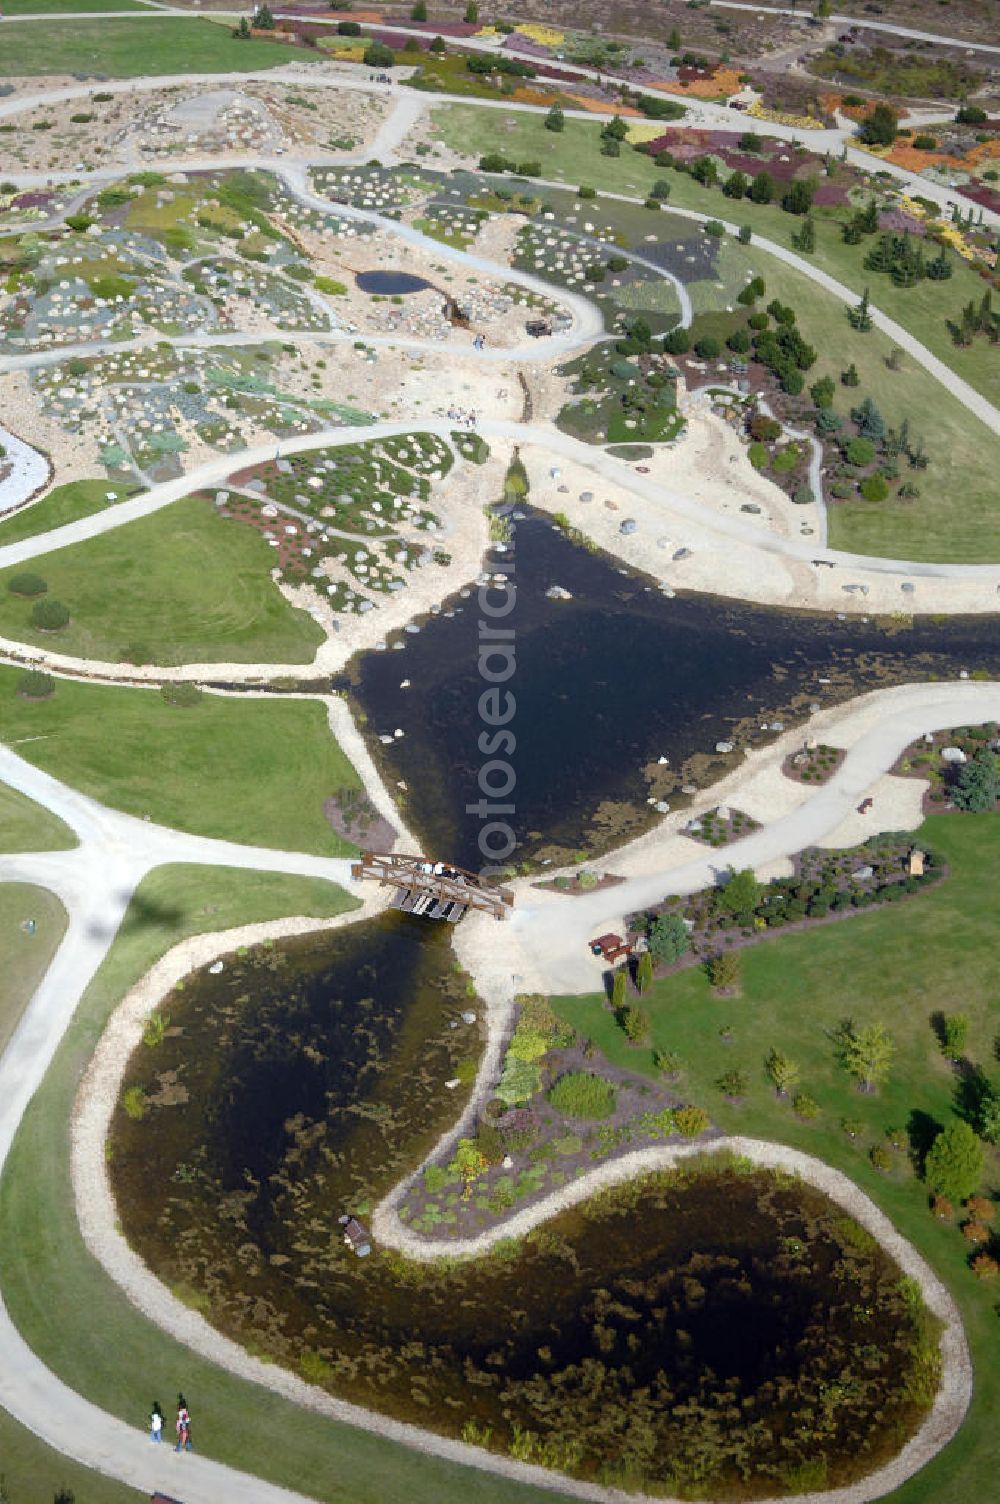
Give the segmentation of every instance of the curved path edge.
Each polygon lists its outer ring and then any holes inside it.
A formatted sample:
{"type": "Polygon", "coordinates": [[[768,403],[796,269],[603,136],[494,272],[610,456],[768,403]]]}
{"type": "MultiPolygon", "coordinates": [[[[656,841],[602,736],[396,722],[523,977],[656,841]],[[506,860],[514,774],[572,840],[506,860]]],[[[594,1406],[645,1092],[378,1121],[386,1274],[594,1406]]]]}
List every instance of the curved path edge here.
{"type": "MultiPolygon", "coordinates": [[[[86,1246],[135,1307],[181,1342],[239,1377],[256,1382],[307,1408],[419,1450],[526,1483],[540,1485],[580,1499],[654,1504],[645,1496],[599,1487],[470,1446],[333,1397],[274,1364],[261,1363],[178,1300],[130,1247],[120,1231],[103,1149],[128,1060],[141,1041],[145,1020],[170,988],[193,968],[247,938],[249,931],[231,931],[187,940],[169,951],[123,999],[109,1021],[79,1090],[72,1123],[71,1168],[78,1217],[86,1246]]],[[[927,1306],[941,1322],[942,1379],[931,1412],[896,1457],[864,1479],[838,1489],[783,1498],[785,1504],[866,1504],[905,1482],[954,1437],[964,1419],[972,1394],[971,1361],[958,1309],[943,1282],[882,1211],[845,1174],[794,1148],[756,1139],[731,1136],[707,1145],[658,1146],[625,1154],[474,1239],[421,1241],[408,1232],[389,1209],[393,1194],[376,1210],[375,1223],[379,1240],[411,1257],[423,1259],[482,1255],[503,1238],[521,1236],[560,1211],[589,1199],[595,1192],[643,1174],[668,1169],[707,1152],[728,1151],[760,1167],[791,1173],[823,1192],[877,1239],[906,1275],[918,1281],[927,1306]]],[[[276,925],[253,926],[254,938],[289,932],[289,920],[276,925]]],[[[210,1504],[211,1496],[191,1489],[186,1470],[186,1492],[192,1504],[210,1504]]],[[[128,1431],[124,1424],[101,1414],[101,1425],[128,1431]]]]}

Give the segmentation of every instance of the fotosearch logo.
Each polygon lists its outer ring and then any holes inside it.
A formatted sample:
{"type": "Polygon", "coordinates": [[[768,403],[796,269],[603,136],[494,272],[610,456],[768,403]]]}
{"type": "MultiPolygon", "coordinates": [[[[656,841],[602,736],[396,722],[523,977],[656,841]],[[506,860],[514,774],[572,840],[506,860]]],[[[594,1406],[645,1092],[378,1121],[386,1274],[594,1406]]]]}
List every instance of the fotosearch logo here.
{"type": "Polygon", "coordinates": [[[504,580],[489,579],[479,589],[478,674],[483,686],[478,699],[478,715],[482,728],[478,737],[478,750],[483,760],[477,778],[481,799],[466,805],[466,813],[482,821],[477,843],[485,864],[479,874],[485,878],[501,875],[518,842],[510,818],[515,814],[514,792],[517,776],[511,760],[518,746],[512,726],[516,713],[516,697],[508,686],[516,671],[515,630],[512,619],[518,596],[515,583],[508,577],[515,571],[513,504],[505,504],[492,511],[491,517],[505,520],[498,530],[504,534],[504,542],[492,544],[483,567],[488,575],[503,574],[504,580]]]}

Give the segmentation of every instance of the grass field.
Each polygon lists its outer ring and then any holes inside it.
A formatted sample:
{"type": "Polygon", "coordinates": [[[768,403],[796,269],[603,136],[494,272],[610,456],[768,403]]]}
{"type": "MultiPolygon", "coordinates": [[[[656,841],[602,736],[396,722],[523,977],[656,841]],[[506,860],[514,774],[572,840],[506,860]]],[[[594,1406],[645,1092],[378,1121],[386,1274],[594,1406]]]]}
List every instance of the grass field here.
{"type": "MultiPolygon", "coordinates": [[[[967,1248],[955,1227],[935,1221],[927,1211],[926,1192],[901,1153],[891,1175],[877,1173],[866,1156],[890,1127],[905,1127],[920,1113],[942,1125],[952,1113],[957,1074],[938,1051],[929,1016],[937,1009],[965,1012],[970,1021],[968,1057],[996,1075],[997,1014],[994,964],[996,921],[992,892],[1000,877],[1000,818],[984,816],[931,817],[923,828],[923,839],[950,862],[949,880],[903,905],[760,944],[743,953],[742,997],[722,1000],[714,996],[700,967],[655,983],[645,1003],[652,1020],[651,1045],[679,1053],[685,1068],[678,1089],[686,1099],[704,1105],[723,1128],[793,1144],[826,1160],[853,1177],[929,1260],[959,1301],[976,1364],[976,1387],[971,1413],[958,1439],[912,1482],[890,1496],[894,1504],[933,1504],[988,1495],[1000,1464],[1000,1434],[993,1418],[1000,1403],[1000,1366],[996,1362],[996,1290],[979,1284],[964,1266],[967,1248]],[[862,1097],[836,1063],[830,1033],[849,1014],[864,1023],[877,1020],[886,1024],[898,1047],[891,1079],[876,1096],[862,1097]],[[800,1121],[787,1101],[779,1101],[764,1076],[763,1061],[772,1046],[782,1050],[801,1066],[801,1086],[820,1106],[815,1122],[800,1121]],[[731,1106],[714,1085],[721,1073],[734,1068],[746,1069],[751,1083],[743,1105],[731,1106]],[[864,1130],[853,1142],[839,1126],[843,1117],[859,1120],[864,1130]],[[735,1031],[732,1044],[719,1037],[723,1026],[735,1031]]],[[[557,1010],[618,1063],[654,1075],[651,1049],[630,1047],[601,996],[556,999],[557,1010]]],[[[986,1175],[993,1189],[998,1188],[998,1155],[993,1152],[986,1175]]]]}
{"type": "Polygon", "coordinates": [[[0,887],[0,953],[3,957],[3,965],[0,969],[0,1054],[8,1042],[26,1005],[43,975],[65,932],[67,921],[66,913],[59,899],[48,890],[27,883],[2,883],[0,887]],[[33,918],[36,924],[35,934],[29,935],[21,927],[22,921],[33,918]]]}
{"type": "Polygon", "coordinates": [[[109,482],[105,479],[91,479],[66,483],[56,487],[45,496],[4,521],[0,521],[0,547],[34,536],[105,509],[111,504],[107,499],[108,492],[115,491],[120,499],[137,493],[138,487],[109,482]]]}
{"type": "MultiPolygon", "coordinates": [[[[747,200],[732,202],[717,188],[703,188],[687,174],[657,168],[647,156],[626,147],[619,158],[605,158],[599,151],[600,123],[567,119],[562,134],[545,130],[542,115],[481,110],[473,104],[444,105],[433,111],[433,120],[448,147],[471,158],[496,150],[517,160],[540,160],[544,178],[591,186],[603,192],[645,197],[656,178],[665,178],[671,185],[670,204],[752,227],[755,233],[789,247],[802,221],[774,205],[758,206],[747,200]]],[[[910,289],[896,288],[888,277],[864,271],[862,263],[869,245],[851,246],[842,243],[841,220],[824,211],[816,217],[816,249],[811,262],[859,293],[869,284],[873,304],[909,330],[922,343],[993,402],[1000,403],[1000,372],[994,350],[984,339],[963,350],[954,346],[944,320],[958,317],[965,302],[981,299],[986,285],[955,256],[953,277],[946,283],[923,282],[910,289]]],[[[650,210],[650,233],[655,232],[656,214],[650,210]]]]}
{"type": "Polygon", "coordinates": [[[32,602],[9,593],[7,580],[25,569],[21,565],[0,574],[0,635],[78,656],[115,661],[122,659],[168,665],[189,662],[309,663],[324,638],[320,628],[305,611],[292,608],[269,577],[275,555],[255,529],[219,518],[205,500],[189,496],[147,517],[31,561],[30,569],[47,580],[49,598],[59,600],[72,612],[69,625],[56,633],[39,631],[30,624],[32,602]]]}
{"type": "Polygon", "coordinates": [[[196,18],[93,19],[50,26],[37,23],[4,22],[4,44],[0,52],[0,76],[11,77],[45,75],[85,74],[95,78],[110,78],[239,71],[280,66],[290,61],[309,62],[314,55],[302,49],[293,53],[284,45],[256,39],[235,40],[226,28],[196,18]]]}
{"type": "Polygon", "coordinates": [[[841,304],[799,272],[752,246],[732,245],[733,254],[766,279],[768,301],[773,295],[796,308],[799,328],[820,356],[807,375],[808,384],[829,373],[837,385],[833,408],[846,418],[865,394],[873,396],[888,424],[898,429],[904,418],[909,420],[911,439],[922,438],[930,463],[925,471],[911,470],[903,460],[900,475],[918,486],[918,499],[871,504],[860,498],[829,505],[829,545],[853,552],[930,561],[976,563],[1000,558],[1000,492],[996,479],[1000,463],[1000,440],[910,356],[904,353],[899,371],[892,371],[886,364],[894,343],[878,331],[860,334],[848,326],[841,304]],[[852,390],[840,384],[840,374],[852,361],[857,367],[861,384],[852,390]]]}
{"type": "Polygon", "coordinates": [[[78,844],[74,833],[64,822],[30,799],[4,784],[0,783],[0,852],[9,854],[36,851],[67,850],[78,844]]]}
{"type": "Polygon", "coordinates": [[[166,704],[157,691],[59,681],[52,697],[34,702],[16,696],[18,671],[4,666],[0,670],[0,722],[5,740],[35,765],[108,805],[180,830],[241,842],[338,856],[353,849],[332,831],[324,816],[323,802],[341,789],[358,789],[359,777],[330,734],[323,704],[291,699],[206,697],[193,708],[179,709],[166,704]]]}
{"type": "MultiPolygon", "coordinates": [[[[143,882],[112,949],[90,987],[19,1132],[0,1185],[0,1284],[13,1319],[42,1359],[66,1381],[103,1408],[139,1427],[154,1393],[168,1398],[181,1384],[198,1420],[198,1448],[217,1459],[333,1504],[452,1504],[542,1504],[555,1496],[449,1464],[305,1412],[258,1387],[225,1375],[144,1319],[121,1294],[85,1249],[76,1224],[66,1151],[67,1126],[79,1076],[113,1007],[132,983],[175,942],[187,934],[283,915],[329,912],[345,905],[347,896],[328,886],[268,875],[194,868],[161,868],[143,882]],[[169,915],[168,922],[153,922],[155,914],[169,915]]],[[[15,1504],[21,1504],[20,1479],[5,1457],[4,1465],[15,1504]]],[[[99,1496],[80,1491],[79,1504],[102,1504],[99,1496]]]]}
{"type": "Polygon", "coordinates": [[[137,0],[5,0],[2,8],[4,16],[87,13],[124,11],[150,12],[150,7],[137,0]]]}
{"type": "Polygon", "coordinates": [[[0,1475],[9,1487],[12,1504],[51,1504],[59,1488],[70,1489],[79,1504],[148,1504],[148,1494],[128,1488],[83,1467],[43,1444],[29,1431],[15,1422],[6,1412],[0,1410],[0,1475]]]}

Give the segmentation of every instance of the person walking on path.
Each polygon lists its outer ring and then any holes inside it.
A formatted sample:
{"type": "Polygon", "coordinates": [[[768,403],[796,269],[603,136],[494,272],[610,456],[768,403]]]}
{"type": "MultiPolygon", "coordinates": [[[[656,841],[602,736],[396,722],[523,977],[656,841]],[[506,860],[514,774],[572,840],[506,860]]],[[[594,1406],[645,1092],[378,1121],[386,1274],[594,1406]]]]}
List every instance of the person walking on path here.
{"type": "Polygon", "coordinates": [[[151,1408],[150,1419],[150,1440],[154,1443],[159,1443],[162,1439],[162,1433],[163,1417],[161,1408],[158,1401],[154,1401],[151,1408]]]}
{"type": "Polygon", "coordinates": [[[192,1450],[190,1438],[190,1417],[185,1398],[182,1393],[179,1393],[176,1426],[177,1441],[175,1447],[175,1451],[192,1450]]]}

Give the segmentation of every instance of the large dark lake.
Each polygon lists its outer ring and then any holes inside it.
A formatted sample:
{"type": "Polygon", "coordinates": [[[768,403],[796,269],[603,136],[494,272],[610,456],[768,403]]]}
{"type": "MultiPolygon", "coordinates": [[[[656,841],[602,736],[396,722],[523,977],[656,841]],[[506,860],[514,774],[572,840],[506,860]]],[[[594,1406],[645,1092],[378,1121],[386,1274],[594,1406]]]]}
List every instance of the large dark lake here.
{"type": "MultiPolygon", "coordinates": [[[[665,597],[651,583],[572,543],[542,515],[531,513],[517,525],[512,576],[518,583],[517,608],[506,620],[516,630],[516,672],[509,685],[517,700],[513,827],[520,843],[512,861],[609,848],[639,831],[654,816],[647,799],[654,795],[677,805],[684,783],[702,785],[735,765],[744,748],[770,739],[761,722],[789,724],[815,704],[824,706],[876,686],[978,671],[1000,675],[1000,638],[995,617],[864,621],[754,607],[704,595],[665,597]],[[571,592],[572,600],[550,600],[545,593],[554,584],[571,592]],[[736,755],[715,756],[716,742],[736,741],[736,755]]],[[[484,686],[477,668],[479,614],[475,590],[425,622],[418,634],[396,634],[404,649],[366,653],[351,665],[351,693],[366,717],[370,745],[392,791],[403,780],[406,816],[429,852],[478,869],[480,819],[465,812],[481,798],[478,702],[484,686]],[[386,746],[379,739],[399,728],[405,735],[386,746]]],[[[509,567],[495,554],[495,569],[509,567]]]]}

